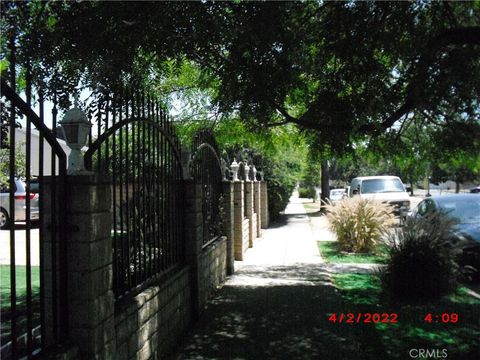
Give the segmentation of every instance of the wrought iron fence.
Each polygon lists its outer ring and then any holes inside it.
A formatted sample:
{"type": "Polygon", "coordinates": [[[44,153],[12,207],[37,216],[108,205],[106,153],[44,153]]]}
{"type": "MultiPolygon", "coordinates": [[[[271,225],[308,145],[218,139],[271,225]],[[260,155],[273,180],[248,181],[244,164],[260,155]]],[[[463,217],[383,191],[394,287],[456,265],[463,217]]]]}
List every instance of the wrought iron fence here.
{"type": "Polygon", "coordinates": [[[191,173],[195,183],[199,185],[201,190],[202,208],[203,245],[206,246],[214,239],[222,234],[221,196],[222,192],[223,169],[221,160],[219,156],[218,146],[212,133],[209,129],[203,129],[195,134],[192,144],[192,160],[190,164],[191,173]]]}
{"type": "Polygon", "coordinates": [[[2,282],[0,288],[1,303],[0,358],[5,359],[33,358],[50,346],[65,340],[67,336],[67,317],[66,297],[67,293],[66,262],[66,251],[65,206],[67,202],[65,192],[66,154],[55,134],[57,115],[57,102],[55,96],[48,98],[43,94],[41,87],[32,85],[29,64],[17,64],[15,60],[15,48],[12,41],[9,48],[9,71],[1,77],[0,142],[0,269],[2,282]],[[18,92],[17,75],[20,70],[25,75],[21,88],[18,92]],[[52,112],[47,112],[44,105],[47,100],[52,108],[52,112]],[[4,279],[8,279],[8,283],[3,283],[4,279]],[[47,181],[53,177],[55,181],[47,181]]]}
{"type": "Polygon", "coordinates": [[[110,177],[112,182],[112,210],[113,222],[112,235],[113,249],[114,291],[118,299],[134,295],[147,286],[160,275],[176,267],[184,261],[183,222],[183,184],[180,148],[172,123],[157,100],[141,91],[122,91],[116,94],[104,97],[98,103],[94,120],[97,134],[90,137],[90,146],[84,158],[87,168],[110,177]]]}

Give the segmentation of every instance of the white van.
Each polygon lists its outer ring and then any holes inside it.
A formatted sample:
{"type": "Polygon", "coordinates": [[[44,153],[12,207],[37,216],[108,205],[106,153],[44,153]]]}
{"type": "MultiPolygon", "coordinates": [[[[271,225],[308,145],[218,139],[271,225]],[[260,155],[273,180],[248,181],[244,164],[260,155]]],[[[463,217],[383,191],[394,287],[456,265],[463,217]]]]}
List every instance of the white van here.
{"type": "Polygon", "coordinates": [[[398,176],[368,176],[354,178],[351,182],[349,190],[349,197],[355,196],[357,195],[367,199],[373,199],[389,203],[395,207],[395,215],[405,217],[410,207],[410,199],[404,185],[398,176]]]}

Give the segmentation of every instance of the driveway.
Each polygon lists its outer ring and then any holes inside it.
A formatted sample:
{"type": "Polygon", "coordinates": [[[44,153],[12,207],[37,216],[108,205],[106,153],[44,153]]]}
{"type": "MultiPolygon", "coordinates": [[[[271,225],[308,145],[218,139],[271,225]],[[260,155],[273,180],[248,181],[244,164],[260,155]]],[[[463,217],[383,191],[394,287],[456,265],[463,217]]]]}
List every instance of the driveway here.
{"type": "MultiPolygon", "coordinates": [[[[17,225],[17,229],[14,231],[15,237],[15,261],[16,265],[26,265],[27,231],[17,225]]],[[[6,230],[0,230],[0,265],[10,265],[10,231],[6,230]]],[[[39,229],[30,229],[30,246],[31,266],[39,266],[39,229]]]]}

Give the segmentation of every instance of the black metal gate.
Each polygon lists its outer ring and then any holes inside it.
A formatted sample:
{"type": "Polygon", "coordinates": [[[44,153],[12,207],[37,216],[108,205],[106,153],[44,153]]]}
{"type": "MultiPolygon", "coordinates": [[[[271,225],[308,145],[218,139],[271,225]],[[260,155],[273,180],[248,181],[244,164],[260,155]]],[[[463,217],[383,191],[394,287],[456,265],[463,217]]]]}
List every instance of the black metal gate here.
{"type": "Polygon", "coordinates": [[[195,134],[192,144],[192,158],[190,164],[190,169],[194,182],[199,185],[201,190],[202,210],[203,246],[207,245],[218,236],[222,235],[223,228],[221,211],[222,193],[223,167],[219,155],[218,146],[212,132],[208,129],[203,129],[195,134]]]}
{"type": "Polygon", "coordinates": [[[89,149],[85,155],[86,167],[110,178],[112,183],[112,206],[113,226],[112,231],[114,282],[114,291],[118,299],[134,295],[146,287],[161,275],[178,267],[184,262],[183,221],[183,176],[180,147],[171,121],[156,99],[140,91],[123,91],[117,94],[103,97],[96,111],[96,135],[91,135],[89,149]]]}
{"type": "Polygon", "coordinates": [[[15,63],[15,50],[12,42],[9,55],[10,67],[1,79],[0,126],[0,255],[1,337],[1,359],[32,358],[49,346],[63,341],[67,335],[67,314],[66,301],[67,287],[66,270],[65,203],[66,154],[55,134],[57,118],[57,106],[55,98],[46,99],[41,88],[32,85],[28,65],[15,63]],[[21,88],[17,83],[17,74],[21,70],[26,76],[21,88]],[[52,108],[51,112],[44,111],[46,101],[52,108]]]}

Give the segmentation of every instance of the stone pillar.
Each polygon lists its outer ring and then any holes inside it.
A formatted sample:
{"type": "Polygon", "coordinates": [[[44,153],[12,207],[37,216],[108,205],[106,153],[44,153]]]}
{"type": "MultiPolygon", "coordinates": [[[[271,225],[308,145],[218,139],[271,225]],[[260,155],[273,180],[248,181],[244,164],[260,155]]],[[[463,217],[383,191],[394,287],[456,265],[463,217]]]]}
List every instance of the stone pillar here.
{"type": "Polygon", "coordinates": [[[263,229],[268,228],[269,224],[268,200],[268,191],[267,182],[262,180],[261,185],[261,205],[260,203],[261,211],[261,228],[263,229]]]}
{"type": "Polygon", "coordinates": [[[235,258],[234,251],[234,183],[228,180],[224,180],[222,188],[223,198],[224,220],[223,224],[224,228],[224,232],[227,237],[227,252],[226,261],[227,275],[230,275],[234,273],[234,262],[235,258]]]}
{"type": "Polygon", "coordinates": [[[203,233],[202,224],[202,213],[201,190],[201,185],[195,184],[194,180],[185,180],[185,234],[186,260],[191,269],[191,283],[192,305],[192,318],[197,319],[201,313],[200,302],[200,265],[200,259],[202,251],[202,237],[203,233]]]}
{"type": "Polygon", "coordinates": [[[245,221],[244,212],[244,182],[240,180],[238,181],[234,181],[234,250],[235,260],[243,260],[244,246],[244,219],[245,221]]]}
{"type": "Polygon", "coordinates": [[[246,216],[249,220],[249,247],[253,247],[253,243],[256,238],[255,234],[256,232],[255,216],[254,209],[254,189],[253,182],[246,180],[245,183],[245,194],[246,198],[245,202],[246,210],[246,216]]]}
{"type": "MultiPolygon", "coordinates": [[[[69,197],[58,201],[67,201],[67,212],[68,232],[65,240],[68,241],[66,250],[67,264],[67,273],[68,289],[67,294],[68,316],[68,335],[70,342],[78,345],[80,358],[85,360],[96,359],[115,359],[114,295],[112,289],[112,240],[111,236],[112,216],[110,212],[111,202],[111,189],[109,179],[104,176],[89,175],[67,176],[65,193],[69,197]]],[[[48,200],[50,195],[48,183],[51,179],[45,179],[44,206],[46,216],[41,230],[49,237],[51,219],[48,219],[49,207],[53,205],[48,200]]],[[[49,257],[49,243],[42,244],[45,264],[51,263],[49,257]]],[[[49,316],[47,311],[46,316],[47,332],[49,323],[49,316]]],[[[49,284],[45,283],[47,295],[49,284]]],[[[50,299],[46,298],[46,306],[50,299]]],[[[46,279],[51,277],[46,273],[46,279]]],[[[49,271],[47,266],[45,272],[49,271]]]]}
{"type": "Polygon", "coordinates": [[[261,184],[259,181],[255,181],[254,184],[254,211],[256,215],[256,237],[260,237],[261,235],[261,184]]]}

